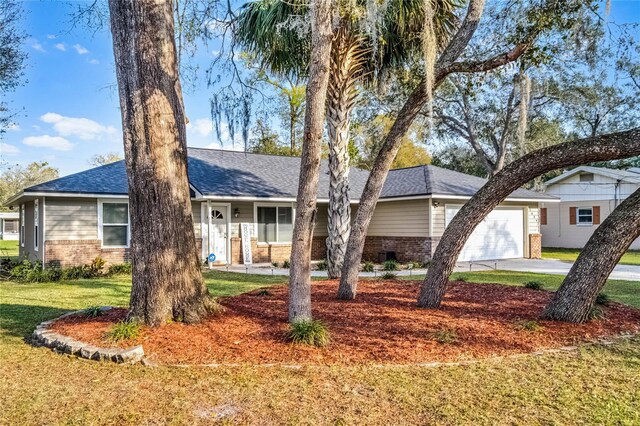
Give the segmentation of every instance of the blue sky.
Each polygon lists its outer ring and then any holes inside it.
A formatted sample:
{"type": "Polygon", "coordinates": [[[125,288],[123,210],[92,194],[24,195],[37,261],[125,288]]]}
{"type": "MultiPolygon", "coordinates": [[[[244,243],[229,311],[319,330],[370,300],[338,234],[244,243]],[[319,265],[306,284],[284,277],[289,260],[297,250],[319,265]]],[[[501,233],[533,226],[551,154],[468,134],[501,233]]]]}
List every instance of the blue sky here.
{"type": "MultiPolygon", "coordinates": [[[[29,55],[26,73],[27,83],[8,96],[10,107],[21,114],[16,118],[17,126],[6,133],[0,144],[0,159],[10,164],[26,164],[33,161],[48,161],[64,175],[89,168],[89,160],[93,155],[111,152],[122,152],[121,123],[110,34],[105,30],[95,33],[83,27],[72,28],[69,16],[71,9],[80,2],[52,1],[24,1],[25,15],[22,23],[30,37],[24,46],[29,55]]],[[[186,111],[190,121],[188,128],[188,145],[199,147],[221,147],[215,138],[210,118],[209,91],[202,76],[197,87],[184,93],[186,111]]],[[[610,19],[620,22],[640,21],[640,0],[613,0],[610,19]]],[[[210,50],[200,49],[196,60],[205,65],[213,56],[210,50]]],[[[232,148],[228,140],[224,148],[232,148]]]]}

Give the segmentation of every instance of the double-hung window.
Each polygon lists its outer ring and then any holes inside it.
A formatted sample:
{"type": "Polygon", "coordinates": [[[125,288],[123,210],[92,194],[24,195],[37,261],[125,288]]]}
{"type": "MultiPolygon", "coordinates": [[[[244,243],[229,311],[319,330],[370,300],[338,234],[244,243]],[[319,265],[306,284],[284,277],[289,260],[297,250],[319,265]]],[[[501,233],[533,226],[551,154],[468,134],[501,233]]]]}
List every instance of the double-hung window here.
{"type": "Polygon", "coordinates": [[[20,243],[23,248],[25,244],[25,205],[23,204],[21,205],[20,224],[20,243]]]}
{"type": "Polygon", "coordinates": [[[35,200],[34,201],[34,251],[38,251],[39,249],[39,200],[37,199],[35,200]]]}
{"type": "Polygon", "coordinates": [[[101,202],[101,229],[102,243],[103,247],[128,247],[130,234],[129,229],[129,219],[128,204],[119,202],[101,202]]]}
{"type": "Polygon", "coordinates": [[[578,208],[577,211],[577,223],[580,225],[592,225],[593,223],[593,209],[591,208],[578,208]]]}
{"type": "Polygon", "coordinates": [[[290,206],[256,206],[257,222],[257,235],[259,243],[290,243],[292,240],[293,224],[293,208],[290,206]]]}

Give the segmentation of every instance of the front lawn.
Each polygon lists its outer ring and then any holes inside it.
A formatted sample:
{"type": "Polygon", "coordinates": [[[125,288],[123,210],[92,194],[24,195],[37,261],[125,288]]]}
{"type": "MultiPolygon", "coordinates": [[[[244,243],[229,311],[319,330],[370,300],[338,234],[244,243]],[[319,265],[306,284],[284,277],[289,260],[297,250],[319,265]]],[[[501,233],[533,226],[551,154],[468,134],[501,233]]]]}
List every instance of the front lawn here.
{"type": "MultiPolygon", "coordinates": [[[[547,259],[554,259],[574,262],[580,253],[581,249],[555,248],[544,247],[542,250],[542,258],[547,259]]],[[[619,264],[624,265],[640,265],[640,251],[634,250],[630,250],[622,256],[619,264]]]]}
{"type": "Polygon", "coordinates": [[[17,257],[19,254],[19,248],[18,241],[8,240],[0,240],[0,258],[9,257],[17,257]]]}
{"type": "MultiPolygon", "coordinates": [[[[417,366],[321,366],[298,369],[244,365],[236,367],[188,368],[125,366],[83,360],[28,345],[24,340],[39,322],[72,310],[98,304],[127,305],[131,278],[123,276],[100,280],[29,284],[0,281],[0,424],[209,424],[217,422],[223,424],[526,424],[640,424],[640,337],[607,346],[584,347],[575,353],[562,353],[484,361],[477,364],[432,368],[417,366]]],[[[206,274],[208,287],[217,295],[230,295],[267,285],[283,283],[286,278],[212,272],[206,274]]],[[[629,283],[628,291],[637,292],[637,283],[629,283]]],[[[514,273],[494,272],[493,281],[501,275],[514,273]]],[[[476,279],[490,279],[480,272],[476,279]]]]}

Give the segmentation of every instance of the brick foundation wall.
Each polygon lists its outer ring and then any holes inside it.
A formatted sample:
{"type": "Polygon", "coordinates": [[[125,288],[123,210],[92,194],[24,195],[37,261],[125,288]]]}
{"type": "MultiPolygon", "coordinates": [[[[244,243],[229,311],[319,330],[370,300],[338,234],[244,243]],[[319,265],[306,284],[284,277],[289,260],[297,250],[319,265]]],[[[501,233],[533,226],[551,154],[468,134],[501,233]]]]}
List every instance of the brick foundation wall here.
{"type": "MultiPolygon", "coordinates": [[[[291,244],[258,244],[256,238],[251,238],[252,263],[263,263],[282,262],[291,258],[291,244]]],[[[240,237],[233,237],[231,240],[231,264],[243,264],[242,253],[242,242],[240,237]]]]}
{"type": "Polygon", "coordinates": [[[541,255],[542,245],[541,241],[542,235],[538,233],[534,234],[529,234],[529,258],[534,259],[541,259],[541,255]]]}
{"type": "Polygon", "coordinates": [[[50,264],[66,268],[67,267],[89,264],[98,256],[105,260],[109,264],[115,264],[129,262],[129,248],[101,248],[101,240],[49,240],[45,242],[45,264],[50,264]]]}
{"type": "MultiPolygon", "coordinates": [[[[73,266],[78,266],[91,263],[97,257],[104,259],[108,265],[130,262],[130,252],[129,248],[101,248],[101,240],[47,240],[45,243],[45,257],[44,264],[47,265],[51,264],[65,268],[73,266]]],[[[202,239],[198,238],[196,241],[196,247],[201,247],[202,243],[202,239]]]]}
{"type": "MultiPolygon", "coordinates": [[[[430,259],[439,238],[415,237],[366,237],[362,260],[378,262],[380,252],[394,251],[399,262],[404,262],[416,261],[423,262],[430,259]]],[[[321,260],[326,258],[326,237],[319,237],[313,239],[312,246],[312,260],[321,260]]]]}

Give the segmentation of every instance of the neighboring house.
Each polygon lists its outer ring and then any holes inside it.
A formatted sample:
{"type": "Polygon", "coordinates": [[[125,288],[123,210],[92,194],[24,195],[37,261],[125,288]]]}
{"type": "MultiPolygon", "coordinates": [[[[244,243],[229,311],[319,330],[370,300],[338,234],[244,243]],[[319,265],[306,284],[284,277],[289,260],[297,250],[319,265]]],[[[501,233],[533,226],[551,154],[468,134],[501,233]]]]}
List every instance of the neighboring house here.
{"type": "MultiPolygon", "coordinates": [[[[560,198],[561,202],[552,204],[542,203],[541,215],[542,241],[544,247],[583,248],[599,224],[626,198],[640,188],[640,168],[634,168],[627,170],[622,170],[585,166],[581,166],[546,182],[546,194],[560,198]]],[[[631,249],[640,249],[640,239],[636,239],[631,245],[631,249]]]]}
{"type": "Polygon", "coordinates": [[[0,212],[0,240],[18,240],[19,236],[19,213],[15,212],[0,212]]]}
{"type": "MultiPolygon", "coordinates": [[[[300,158],[266,155],[229,151],[190,148],[188,161],[192,208],[197,242],[203,260],[211,253],[216,253],[218,263],[242,263],[241,223],[247,223],[251,234],[252,257],[253,263],[280,262],[290,257],[300,158]]],[[[87,263],[97,255],[112,263],[128,260],[130,234],[126,171],[122,161],[29,187],[6,203],[18,208],[25,225],[20,253],[34,259],[66,266],[87,263]]],[[[394,257],[401,261],[424,261],[430,259],[446,226],[457,211],[486,181],[480,178],[432,166],[421,166],[390,171],[369,228],[363,258],[373,260],[394,257]]],[[[539,202],[553,202],[553,197],[520,188],[482,222],[463,251],[459,260],[540,257],[539,202]]],[[[328,164],[323,160],[318,193],[319,205],[312,249],[313,260],[324,259],[326,252],[328,190],[329,186],[328,164]]],[[[368,172],[353,168],[350,172],[350,192],[354,218],[359,198],[368,177],[368,172]]],[[[151,204],[147,213],[153,217],[155,213],[151,204]]]]}

